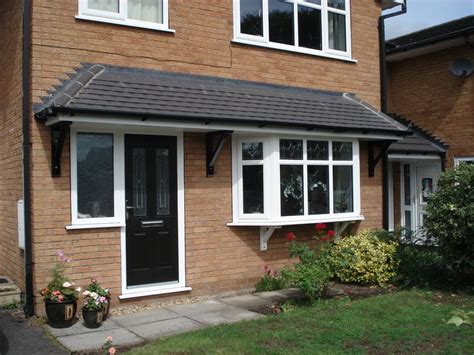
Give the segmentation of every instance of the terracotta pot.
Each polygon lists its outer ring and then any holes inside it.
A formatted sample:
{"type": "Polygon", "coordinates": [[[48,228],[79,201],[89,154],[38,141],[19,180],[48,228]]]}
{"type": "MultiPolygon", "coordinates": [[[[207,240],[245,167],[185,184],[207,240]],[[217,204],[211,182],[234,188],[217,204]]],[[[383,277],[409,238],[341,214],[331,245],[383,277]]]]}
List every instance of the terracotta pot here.
{"type": "Polygon", "coordinates": [[[102,324],[104,312],[103,310],[88,310],[83,308],[82,311],[84,322],[86,327],[89,328],[97,328],[102,324]]]}
{"type": "Polygon", "coordinates": [[[46,313],[49,325],[54,328],[64,328],[69,327],[73,324],[75,317],[77,309],[77,300],[66,301],[59,303],[45,300],[45,305],[46,313]]]}

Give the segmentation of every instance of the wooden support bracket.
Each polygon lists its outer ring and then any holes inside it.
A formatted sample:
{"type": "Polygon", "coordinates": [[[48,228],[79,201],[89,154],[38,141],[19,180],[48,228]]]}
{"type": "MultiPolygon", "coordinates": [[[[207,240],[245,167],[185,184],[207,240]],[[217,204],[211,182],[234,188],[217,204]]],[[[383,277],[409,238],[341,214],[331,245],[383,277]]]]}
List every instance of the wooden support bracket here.
{"type": "Polygon", "coordinates": [[[206,176],[210,177],[214,175],[214,166],[217,159],[225,143],[225,139],[233,133],[233,131],[227,131],[223,130],[223,131],[210,132],[206,134],[206,176]],[[215,141],[215,137],[218,137],[216,143],[215,141]]]}
{"type": "Polygon", "coordinates": [[[260,251],[266,251],[268,247],[267,245],[268,241],[273,234],[276,229],[280,229],[282,227],[280,226],[274,226],[270,227],[260,227],[260,251]]]}
{"type": "Polygon", "coordinates": [[[61,157],[65,140],[70,124],[69,122],[58,125],[52,126],[51,137],[52,164],[52,177],[59,177],[61,174],[61,157]]]}
{"type": "Polygon", "coordinates": [[[382,141],[369,141],[368,146],[368,161],[369,177],[373,177],[375,174],[375,170],[376,166],[380,160],[386,152],[391,144],[394,142],[392,141],[388,141],[384,140],[382,141]],[[375,157],[375,149],[376,145],[380,147],[378,154],[375,157]]]}

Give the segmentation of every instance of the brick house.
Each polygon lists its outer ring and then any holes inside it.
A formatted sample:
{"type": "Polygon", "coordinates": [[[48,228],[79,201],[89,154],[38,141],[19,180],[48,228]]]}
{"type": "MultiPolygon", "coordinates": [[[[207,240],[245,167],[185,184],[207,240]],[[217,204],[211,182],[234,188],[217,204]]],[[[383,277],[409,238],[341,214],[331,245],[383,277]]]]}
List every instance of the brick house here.
{"type": "Polygon", "coordinates": [[[71,258],[69,277],[78,284],[85,284],[92,275],[114,293],[113,303],[207,295],[252,288],[267,263],[277,268],[290,263],[285,233],[294,230],[300,240],[311,240],[314,222],[330,223],[339,235],[346,229],[383,228],[384,165],[379,162],[388,143],[398,142],[411,133],[405,126],[380,111],[380,77],[378,20],[383,6],[389,6],[392,1],[367,0],[263,1],[94,0],[34,1],[3,0],[0,5],[0,39],[1,55],[0,96],[0,274],[7,274],[25,291],[28,311],[42,313],[42,302],[32,294],[46,285],[58,249],[71,258]]]}
{"type": "Polygon", "coordinates": [[[388,152],[390,177],[390,228],[401,226],[416,231],[422,227],[424,211],[429,193],[435,186],[440,173],[445,167],[450,168],[462,162],[474,162],[474,79],[468,68],[474,65],[474,16],[471,15],[387,41],[388,93],[388,112],[397,113],[393,117],[406,126],[410,126],[415,134],[403,141],[391,145],[388,152]]]}

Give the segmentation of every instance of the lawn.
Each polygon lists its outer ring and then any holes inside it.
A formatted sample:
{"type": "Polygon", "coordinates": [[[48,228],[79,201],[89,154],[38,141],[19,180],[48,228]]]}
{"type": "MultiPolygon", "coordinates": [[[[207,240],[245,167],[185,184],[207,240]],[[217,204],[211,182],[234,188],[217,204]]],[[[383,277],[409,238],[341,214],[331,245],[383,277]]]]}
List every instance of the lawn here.
{"type": "Polygon", "coordinates": [[[143,347],[133,349],[130,354],[182,353],[189,354],[246,353],[296,354],[315,353],[380,353],[455,353],[474,354],[474,329],[463,326],[446,325],[444,320],[454,309],[465,309],[474,310],[474,295],[453,295],[446,293],[411,290],[351,301],[347,299],[321,301],[312,306],[297,307],[275,316],[269,316],[261,320],[243,322],[231,325],[221,325],[159,340],[143,347]]]}

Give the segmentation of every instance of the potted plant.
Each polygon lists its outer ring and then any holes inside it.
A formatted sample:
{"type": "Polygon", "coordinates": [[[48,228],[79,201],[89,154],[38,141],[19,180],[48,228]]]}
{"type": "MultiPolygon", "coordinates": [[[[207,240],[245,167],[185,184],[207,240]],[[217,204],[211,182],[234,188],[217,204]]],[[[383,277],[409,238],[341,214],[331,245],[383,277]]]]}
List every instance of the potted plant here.
{"type": "Polygon", "coordinates": [[[109,301],[107,297],[108,291],[104,289],[98,284],[96,279],[92,278],[91,282],[83,293],[84,297],[82,312],[85,325],[89,328],[95,328],[99,327],[104,319],[105,312],[108,312],[109,301]]]}
{"type": "Polygon", "coordinates": [[[66,257],[62,251],[58,251],[57,254],[59,259],[51,271],[52,280],[47,287],[43,288],[40,293],[44,300],[46,313],[49,324],[54,328],[65,328],[71,326],[75,318],[77,307],[77,299],[80,288],[75,289],[74,284],[67,279],[64,274],[65,270],[65,264],[71,261],[66,257]]]}

